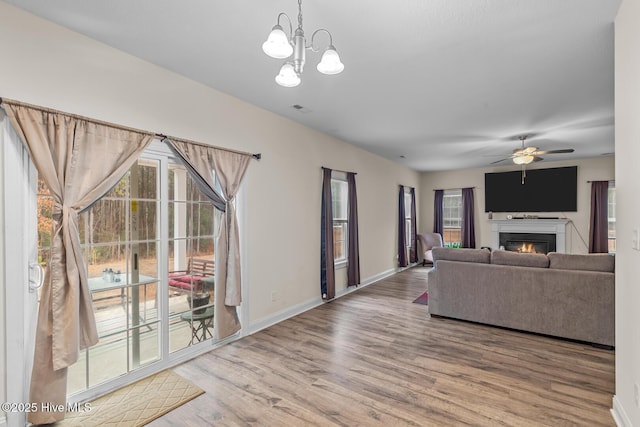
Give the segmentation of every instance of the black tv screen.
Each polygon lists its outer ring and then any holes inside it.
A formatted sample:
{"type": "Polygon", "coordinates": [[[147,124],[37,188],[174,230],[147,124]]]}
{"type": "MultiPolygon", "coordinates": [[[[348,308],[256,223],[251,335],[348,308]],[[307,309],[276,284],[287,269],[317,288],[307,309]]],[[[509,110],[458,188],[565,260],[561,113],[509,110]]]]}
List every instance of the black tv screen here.
{"type": "Polygon", "coordinates": [[[526,170],[526,178],[522,185],[522,170],[507,172],[485,174],[485,212],[577,212],[577,166],[568,167],[526,170]]]}

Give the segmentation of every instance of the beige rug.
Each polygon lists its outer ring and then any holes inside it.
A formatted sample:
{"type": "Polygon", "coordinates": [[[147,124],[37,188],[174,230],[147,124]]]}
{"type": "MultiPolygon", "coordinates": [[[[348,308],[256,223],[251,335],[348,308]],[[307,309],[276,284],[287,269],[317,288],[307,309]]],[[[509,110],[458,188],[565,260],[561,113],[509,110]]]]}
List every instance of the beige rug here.
{"type": "MultiPolygon", "coordinates": [[[[126,426],[142,426],[198,396],[204,393],[204,391],[168,369],[159,373],[101,397],[89,403],[91,411],[67,412],[65,420],[55,425],[66,426],[99,426],[103,427],[126,426]]],[[[84,404],[78,406],[83,409],[84,404]]]]}

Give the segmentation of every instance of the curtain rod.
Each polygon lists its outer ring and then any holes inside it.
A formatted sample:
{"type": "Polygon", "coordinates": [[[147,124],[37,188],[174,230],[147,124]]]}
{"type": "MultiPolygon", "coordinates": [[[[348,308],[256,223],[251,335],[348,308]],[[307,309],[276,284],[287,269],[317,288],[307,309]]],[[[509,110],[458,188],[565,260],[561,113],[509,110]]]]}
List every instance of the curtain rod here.
{"type": "Polygon", "coordinates": [[[338,172],[347,173],[354,173],[352,174],[357,175],[357,173],[356,172],[352,172],[341,170],[330,168],[322,166],[321,169],[327,169],[338,172]]]}
{"type": "MultiPolygon", "coordinates": [[[[161,134],[120,125],[83,116],[49,108],[26,103],[6,98],[0,97],[0,106],[4,103],[26,107],[49,113],[60,114],[73,118],[90,122],[97,124],[122,130],[160,137],[167,138],[167,136],[161,134]]],[[[250,155],[257,160],[261,160],[261,153],[251,153],[234,150],[227,148],[209,145],[175,137],[169,137],[168,138],[180,141],[207,147],[211,147],[222,150],[239,154],[243,154],[250,155]]]]}
{"type": "Polygon", "coordinates": [[[455,188],[437,189],[432,189],[432,191],[436,191],[440,190],[444,191],[455,190],[461,190],[465,188],[469,188],[473,189],[477,188],[474,186],[472,187],[463,187],[455,188]]]}
{"type": "Polygon", "coordinates": [[[261,160],[261,153],[252,153],[235,150],[211,145],[198,142],[182,138],[170,136],[165,135],[160,133],[156,133],[155,136],[164,139],[166,138],[172,140],[200,146],[208,148],[214,148],[238,154],[249,155],[257,160],[261,160]]]}
{"type": "Polygon", "coordinates": [[[122,130],[135,132],[149,135],[153,135],[153,132],[146,131],[135,128],[128,127],[87,117],[58,110],[26,103],[6,98],[0,98],[0,105],[5,103],[29,108],[49,113],[60,114],[69,117],[90,122],[97,124],[111,127],[122,130]]]}

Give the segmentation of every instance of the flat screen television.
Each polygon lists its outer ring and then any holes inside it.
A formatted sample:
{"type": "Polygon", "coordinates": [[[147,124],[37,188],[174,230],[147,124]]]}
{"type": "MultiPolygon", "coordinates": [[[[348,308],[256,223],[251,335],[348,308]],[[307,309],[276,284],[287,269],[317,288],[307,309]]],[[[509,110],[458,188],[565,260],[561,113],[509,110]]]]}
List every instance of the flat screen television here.
{"type": "Polygon", "coordinates": [[[577,166],[555,168],[526,170],[526,179],[522,185],[522,170],[498,173],[485,173],[485,212],[577,212],[577,166]]]}

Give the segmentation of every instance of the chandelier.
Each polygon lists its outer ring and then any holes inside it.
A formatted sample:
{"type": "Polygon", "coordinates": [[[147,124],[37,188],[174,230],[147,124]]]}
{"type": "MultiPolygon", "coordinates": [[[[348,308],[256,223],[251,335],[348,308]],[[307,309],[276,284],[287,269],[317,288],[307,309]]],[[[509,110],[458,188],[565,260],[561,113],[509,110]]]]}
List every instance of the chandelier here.
{"type": "Polygon", "coordinates": [[[292,27],[291,20],[285,12],[278,13],[277,23],[262,46],[263,51],[272,58],[281,59],[289,58],[293,53],[293,60],[284,63],[275,79],[276,83],[285,87],[294,87],[300,84],[305,61],[305,52],[308,48],[314,52],[320,52],[314,45],[315,36],[320,32],[325,32],[329,37],[329,44],[316,68],[321,73],[331,75],[343,72],[344,66],[333,44],[331,33],[327,30],[322,28],[313,32],[310,42],[307,46],[302,25],[302,13],[301,4],[302,0],[298,0],[298,26],[294,33],[292,27]],[[286,17],[289,24],[289,37],[284,31],[280,23],[280,17],[286,17]]]}

